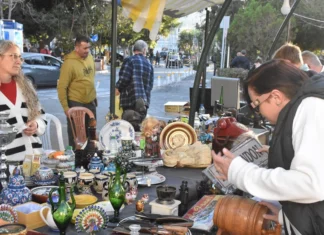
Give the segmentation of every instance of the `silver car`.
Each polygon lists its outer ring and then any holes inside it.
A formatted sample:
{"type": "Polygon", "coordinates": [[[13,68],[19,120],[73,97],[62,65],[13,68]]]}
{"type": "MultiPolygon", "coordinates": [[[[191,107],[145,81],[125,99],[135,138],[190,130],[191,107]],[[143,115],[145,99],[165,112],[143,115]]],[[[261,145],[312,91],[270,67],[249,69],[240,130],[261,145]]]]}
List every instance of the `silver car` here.
{"type": "Polygon", "coordinates": [[[22,68],[23,72],[27,78],[31,80],[34,85],[39,86],[56,86],[59,78],[60,73],[60,69],[63,62],[60,60],[50,55],[38,53],[23,53],[22,56],[24,59],[24,63],[22,64],[22,68]]]}

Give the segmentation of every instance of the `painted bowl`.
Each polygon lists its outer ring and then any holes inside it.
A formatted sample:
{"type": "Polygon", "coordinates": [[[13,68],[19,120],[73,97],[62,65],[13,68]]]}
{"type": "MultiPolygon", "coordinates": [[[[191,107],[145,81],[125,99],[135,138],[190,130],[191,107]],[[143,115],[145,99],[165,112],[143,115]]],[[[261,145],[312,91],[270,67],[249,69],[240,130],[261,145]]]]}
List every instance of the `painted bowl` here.
{"type": "MultiPolygon", "coordinates": [[[[55,188],[58,189],[58,186],[38,186],[40,187],[36,187],[32,189],[31,188],[32,197],[32,201],[39,203],[46,203],[47,199],[48,199],[48,195],[51,190],[51,189],[55,188]]],[[[55,191],[54,190],[53,195],[57,195],[58,193],[59,192],[55,191]]]]}
{"type": "Polygon", "coordinates": [[[54,178],[54,173],[52,169],[48,167],[44,166],[40,167],[35,173],[34,176],[37,181],[49,181],[54,178]]]}

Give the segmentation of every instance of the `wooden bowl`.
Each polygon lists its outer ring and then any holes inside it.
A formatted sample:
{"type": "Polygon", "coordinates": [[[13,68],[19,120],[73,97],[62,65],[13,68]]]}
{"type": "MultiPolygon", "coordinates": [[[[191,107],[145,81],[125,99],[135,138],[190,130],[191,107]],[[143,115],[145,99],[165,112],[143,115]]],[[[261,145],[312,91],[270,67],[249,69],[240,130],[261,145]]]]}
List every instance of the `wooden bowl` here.
{"type": "MultiPolygon", "coordinates": [[[[51,189],[56,188],[58,189],[58,186],[38,186],[40,187],[36,187],[32,189],[31,188],[32,197],[32,201],[42,204],[42,203],[46,203],[47,199],[48,199],[48,195],[51,190],[51,189]]],[[[56,192],[53,193],[53,195],[58,194],[57,190],[56,192]]]]}

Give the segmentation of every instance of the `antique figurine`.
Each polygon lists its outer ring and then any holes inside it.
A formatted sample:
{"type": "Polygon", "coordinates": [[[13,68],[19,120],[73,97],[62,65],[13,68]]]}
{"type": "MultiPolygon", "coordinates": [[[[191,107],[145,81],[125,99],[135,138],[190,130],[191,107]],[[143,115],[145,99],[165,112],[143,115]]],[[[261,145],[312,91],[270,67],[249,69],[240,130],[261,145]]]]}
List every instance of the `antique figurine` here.
{"type": "Polygon", "coordinates": [[[137,196],[138,191],[137,188],[133,187],[131,187],[130,193],[131,193],[133,200],[135,200],[137,196]]]}
{"type": "Polygon", "coordinates": [[[127,205],[133,204],[132,203],[134,200],[132,194],[129,192],[127,192],[125,196],[125,201],[127,205]]]}
{"type": "Polygon", "coordinates": [[[159,143],[160,123],[156,118],[152,117],[148,117],[143,121],[142,126],[142,134],[145,138],[146,145],[145,146],[145,156],[148,157],[161,157],[161,155],[159,143]]]}
{"type": "Polygon", "coordinates": [[[147,194],[143,194],[143,195],[141,199],[144,203],[145,205],[147,203],[149,199],[149,195],[147,194]]]}
{"type": "Polygon", "coordinates": [[[144,202],[142,200],[138,200],[136,203],[136,211],[139,212],[143,212],[144,210],[144,202]]]}

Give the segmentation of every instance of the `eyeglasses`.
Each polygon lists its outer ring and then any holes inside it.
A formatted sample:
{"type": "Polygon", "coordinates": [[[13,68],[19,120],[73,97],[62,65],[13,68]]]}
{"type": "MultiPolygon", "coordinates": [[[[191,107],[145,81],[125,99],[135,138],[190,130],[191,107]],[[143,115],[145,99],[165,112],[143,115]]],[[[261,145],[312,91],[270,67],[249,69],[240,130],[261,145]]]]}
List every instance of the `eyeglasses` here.
{"type": "Polygon", "coordinates": [[[266,93],[268,94],[264,94],[260,96],[254,101],[253,100],[250,104],[254,110],[258,113],[260,113],[260,112],[259,108],[261,104],[271,97],[271,93],[266,93]]]}
{"type": "Polygon", "coordinates": [[[18,59],[22,62],[24,62],[24,59],[20,56],[22,55],[14,54],[1,54],[4,56],[9,56],[12,57],[16,62],[18,59]]]}

